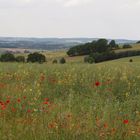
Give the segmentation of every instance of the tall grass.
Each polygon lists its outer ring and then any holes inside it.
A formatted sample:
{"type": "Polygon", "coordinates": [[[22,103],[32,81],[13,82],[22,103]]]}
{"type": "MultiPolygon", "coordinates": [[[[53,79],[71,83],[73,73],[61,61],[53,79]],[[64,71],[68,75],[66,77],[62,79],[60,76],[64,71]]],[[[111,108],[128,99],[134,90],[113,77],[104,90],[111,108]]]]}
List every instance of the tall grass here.
{"type": "Polygon", "coordinates": [[[137,63],[105,63],[89,65],[87,64],[66,64],[62,65],[58,64],[28,64],[6,63],[0,63],[0,140],[50,140],[93,140],[104,139],[117,140],[128,139],[139,139],[140,133],[140,68],[137,63]]]}

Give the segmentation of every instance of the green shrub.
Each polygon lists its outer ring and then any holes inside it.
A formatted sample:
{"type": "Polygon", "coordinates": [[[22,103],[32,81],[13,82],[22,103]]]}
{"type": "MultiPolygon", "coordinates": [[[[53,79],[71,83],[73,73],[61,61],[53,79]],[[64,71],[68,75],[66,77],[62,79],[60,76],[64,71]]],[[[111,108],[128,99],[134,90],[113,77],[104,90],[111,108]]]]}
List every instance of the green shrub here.
{"type": "Polygon", "coordinates": [[[53,64],[57,64],[58,63],[56,59],[55,58],[52,62],[53,64]]]}
{"type": "Polygon", "coordinates": [[[9,53],[4,53],[6,54],[2,54],[0,60],[0,61],[5,62],[14,62],[15,60],[15,56],[13,54],[9,53]]]}
{"type": "Polygon", "coordinates": [[[86,56],[84,59],[85,64],[86,63],[90,63],[91,64],[95,62],[94,58],[89,56],[86,56]]]}
{"type": "Polygon", "coordinates": [[[61,58],[60,60],[60,64],[62,64],[66,63],[66,62],[65,58],[61,58]]]}
{"type": "Polygon", "coordinates": [[[132,46],[128,44],[124,44],[123,47],[123,49],[132,48],[132,46]]]}
{"type": "Polygon", "coordinates": [[[33,53],[32,53],[28,55],[27,62],[33,62],[31,63],[37,62],[41,63],[46,62],[46,58],[45,55],[41,54],[37,52],[33,53]]]}
{"type": "Polygon", "coordinates": [[[25,62],[25,57],[23,56],[18,56],[15,58],[17,62],[25,62]]]}

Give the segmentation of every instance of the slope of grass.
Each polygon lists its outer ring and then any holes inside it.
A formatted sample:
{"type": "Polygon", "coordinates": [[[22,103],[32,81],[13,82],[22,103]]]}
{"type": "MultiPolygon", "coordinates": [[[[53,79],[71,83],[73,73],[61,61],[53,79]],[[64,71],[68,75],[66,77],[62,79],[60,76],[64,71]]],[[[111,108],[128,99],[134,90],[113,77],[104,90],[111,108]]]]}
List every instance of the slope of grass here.
{"type": "Polygon", "coordinates": [[[134,139],[139,139],[140,133],[140,79],[139,57],[134,57],[135,63],[128,63],[126,58],[123,60],[117,60],[104,63],[90,65],[88,64],[79,64],[71,63],[62,65],[56,64],[29,64],[7,63],[0,63],[0,140],[8,140],[54,140],[58,139],[63,140],[96,140],[103,139],[120,140],[124,139],[129,140],[134,139]]]}

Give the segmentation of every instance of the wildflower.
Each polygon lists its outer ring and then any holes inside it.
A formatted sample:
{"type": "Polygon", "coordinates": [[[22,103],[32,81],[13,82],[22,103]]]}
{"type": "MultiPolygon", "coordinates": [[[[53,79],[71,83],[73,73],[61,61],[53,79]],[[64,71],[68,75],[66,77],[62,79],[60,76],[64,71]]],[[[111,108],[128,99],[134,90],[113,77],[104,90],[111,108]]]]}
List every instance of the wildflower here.
{"type": "Polygon", "coordinates": [[[100,86],[100,82],[98,81],[96,81],[95,84],[97,87],[100,86]]]}
{"type": "Polygon", "coordinates": [[[106,122],[104,125],[104,128],[108,128],[108,124],[106,122]]]}
{"type": "Polygon", "coordinates": [[[9,102],[10,104],[10,100],[6,100],[7,105],[9,102]]]}
{"type": "Polygon", "coordinates": [[[26,99],[26,96],[22,97],[25,99],[26,99]]]}
{"type": "Polygon", "coordinates": [[[43,81],[45,80],[45,75],[43,73],[40,77],[40,80],[43,81]]]}
{"type": "Polygon", "coordinates": [[[1,107],[1,110],[5,110],[6,108],[5,104],[4,106],[3,104],[1,107]]]}
{"type": "Polygon", "coordinates": [[[22,101],[19,99],[17,99],[17,102],[20,103],[22,101]]]}
{"type": "Polygon", "coordinates": [[[46,101],[42,104],[47,104],[48,106],[49,102],[47,101],[46,101]]]}
{"type": "Polygon", "coordinates": [[[125,124],[128,124],[130,122],[127,120],[123,120],[124,125],[125,124]]]}
{"type": "Polygon", "coordinates": [[[44,99],[45,101],[49,101],[49,99],[47,98],[44,99]]]}
{"type": "Polygon", "coordinates": [[[15,108],[11,108],[12,112],[16,112],[16,109],[15,108]]]}
{"type": "Polygon", "coordinates": [[[31,113],[31,110],[29,109],[26,111],[29,113],[31,113]]]}

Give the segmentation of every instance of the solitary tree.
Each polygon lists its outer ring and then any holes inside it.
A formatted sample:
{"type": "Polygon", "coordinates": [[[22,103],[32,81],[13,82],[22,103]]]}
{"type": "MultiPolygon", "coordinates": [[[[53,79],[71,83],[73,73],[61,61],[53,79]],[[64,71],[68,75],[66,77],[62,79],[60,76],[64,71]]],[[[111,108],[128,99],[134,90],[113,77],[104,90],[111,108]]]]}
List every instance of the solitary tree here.
{"type": "Polygon", "coordinates": [[[62,64],[66,63],[65,57],[64,59],[63,56],[60,60],[60,64],[62,64]]]}
{"type": "Polygon", "coordinates": [[[17,62],[25,62],[25,57],[23,56],[18,56],[15,58],[17,62]]]}
{"type": "Polygon", "coordinates": [[[0,61],[5,62],[11,62],[15,61],[15,56],[13,54],[9,53],[4,53],[6,54],[2,54],[0,60],[0,61]]]}
{"type": "Polygon", "coordinates": [[[110,49],[116,48],[116,44],[115,40],[111,40],[111,43],[110,41],[109,46],[112,48],[110,49]]]}
{"type": "Polygon", "coordinates": [[[28,55],[27,62],[33,62],[31,63],[37,62],[42,63],[46,61],[46,57],[44,55],[37,52],[33,53],[32,53],[28,55]]]}
{"type": "Polygon", "coordinates": [[[109,49],[108,40],[104,39],[99,39],[96,43],[95,48],[95,52],[101,53],[105,52],[109,49]]]}
{"type": "Polygon", "coordinates": [[[55,58],[52,62],[53,64],[57,64],[57,60],[55,58]]]}

